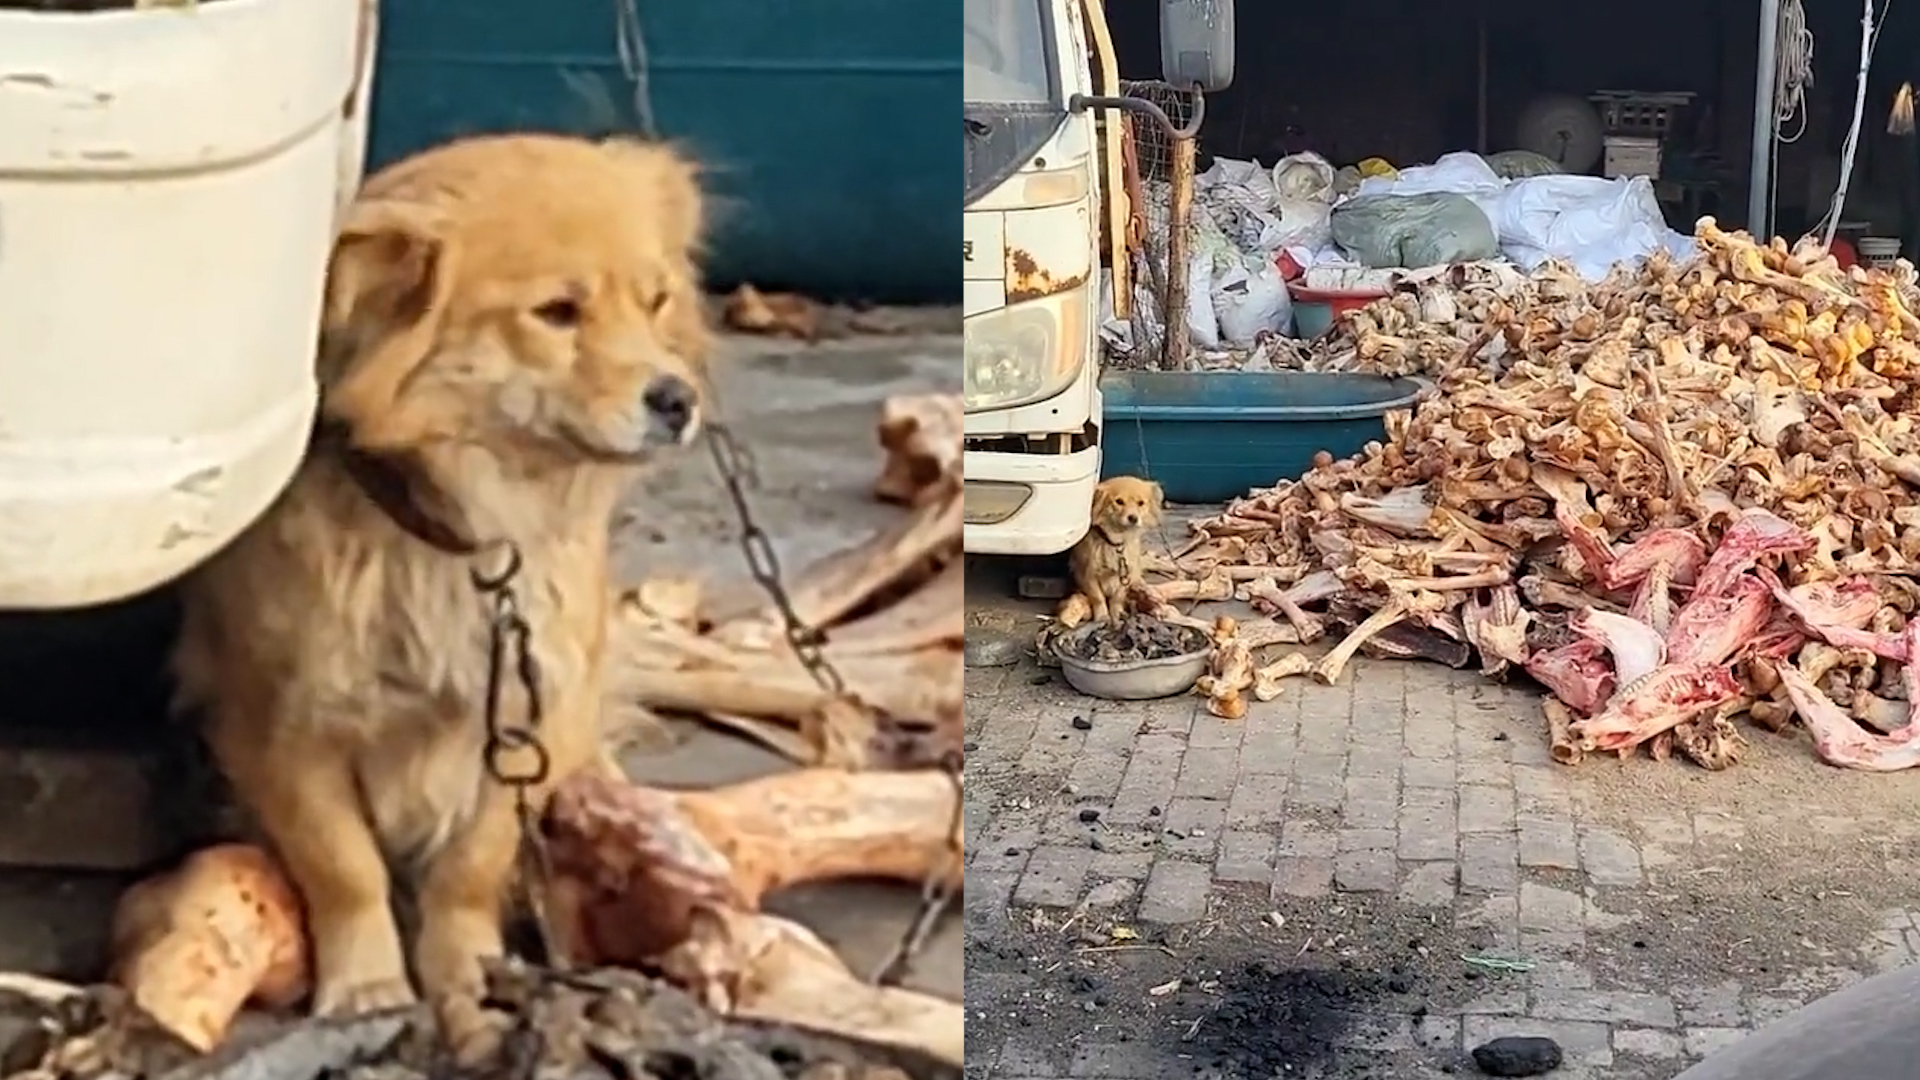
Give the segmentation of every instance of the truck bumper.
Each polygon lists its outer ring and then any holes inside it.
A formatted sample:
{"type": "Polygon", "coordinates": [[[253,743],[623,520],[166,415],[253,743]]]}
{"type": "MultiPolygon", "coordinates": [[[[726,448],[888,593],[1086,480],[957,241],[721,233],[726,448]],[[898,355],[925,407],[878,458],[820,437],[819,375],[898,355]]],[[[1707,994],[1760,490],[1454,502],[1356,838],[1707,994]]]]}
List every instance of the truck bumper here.
{"type": "Polygon", "coordinates": [[[1044,455],[967,451],[964,456],[967,506],[963,548],[967,554],[1045,556],[1066,551],[1087,532],[1093,491],[1100,476],[1100,448],[1096,445],[1069,455],[1044,455]],[[1016,510],[999,521],[981,520],[989,506],[1010,502],[1009,492],[1026,493],[1016,510]]]}

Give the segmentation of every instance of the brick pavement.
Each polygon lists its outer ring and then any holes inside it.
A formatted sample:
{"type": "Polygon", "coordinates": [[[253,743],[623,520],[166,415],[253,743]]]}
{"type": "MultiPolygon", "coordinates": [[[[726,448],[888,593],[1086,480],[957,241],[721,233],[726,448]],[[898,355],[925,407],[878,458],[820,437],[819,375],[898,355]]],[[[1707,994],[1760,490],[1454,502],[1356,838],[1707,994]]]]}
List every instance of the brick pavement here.
{"type": "MultiPolygon", "coordinates": [[[[1590,949],[1596,935],[1630,924],[1657,881],[1690,868],[1699,844],[1733,842],[1744,825],[1727,815],[1666,805],[1645,814],[1589,814],[1580,772],[1552,764],[1543,739],[1509,734],[1534,731],[1539,707],[1533,693],[1426,664],[1362,662],[1335,688],[1292,679],[1279,701],[1254,704],[1243,721],[1226,722],[1206,714],[1195,697],[1123,705],[1078,697],[1027,667],[968,670],[968,919],[996,919],[1031,908],[1129,911],[1137,923],[1176,927],[1205,918],[1211,901],[1228,889],[1265,890],[1274,901],[1328,902],[1361,893],[1427,909],[1485,935],[1493,952],[1532,959],[1534,969],[1443,1015],[1395,1019],[1397,1046],[1456,1052],[1500,1034],[1548,1034],[1570,1055],[1566,1074],[1662,1078],[1769,1018],[1858,975],[1849,957],[1751,986],[1695,970],[1631,985],[1602,971],[1590,949]]],[[[1144,1042],[1085,1043],[1068,1054],[1013,1036],[1002,1046],[969,1047],[969,1075],[1016,1080],[1050,1075],[1157,1078],[1169,1067],[1144,1042]]],[[[968,978],[969,1011],[1011,1007],[1040,990],[1032,977],[968,978]]],[[[1879,930],[1877,967],[1910,961],[1920,940],[1912,918],[1893,910],[1879,930]]]]}

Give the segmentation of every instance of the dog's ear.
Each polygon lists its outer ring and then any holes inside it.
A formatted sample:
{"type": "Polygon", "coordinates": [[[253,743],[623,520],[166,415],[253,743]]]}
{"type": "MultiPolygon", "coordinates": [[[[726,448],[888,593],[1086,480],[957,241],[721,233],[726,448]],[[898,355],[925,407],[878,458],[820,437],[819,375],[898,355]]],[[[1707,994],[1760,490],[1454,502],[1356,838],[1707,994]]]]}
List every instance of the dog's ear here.
{"type": "Polygon", "coordinates": [[[1150,505],[1150,510],[1155,521],[1159,519],[1164,512],[1165,500],[1163,489],[1157,482],[1148,482],[1150,505]]]}
{"type": "Polygon", "coordinates": [[[368,198],[352,206],[344,222],[329,265],[322,326],[323,354],[337,359],[338,368],[327,373],[324,407],[328,418],[345,425],[355,446],[374,452],[415,446],[452,432],[442,431],[449,419],[428,408],[407,408],[400,398],[404,386],[432,350],[452,284],[455,254],[442,217],[431,205],[391,198],[368,198]]]}
{"type": "Polygon", "coordinates": [[[1101,482],[1094,490],[1091,508],[1091,517],[1097,521],[1102,519],[1109,513],[1113,500],[1113,490],[1107,482],[1101,482]]]}

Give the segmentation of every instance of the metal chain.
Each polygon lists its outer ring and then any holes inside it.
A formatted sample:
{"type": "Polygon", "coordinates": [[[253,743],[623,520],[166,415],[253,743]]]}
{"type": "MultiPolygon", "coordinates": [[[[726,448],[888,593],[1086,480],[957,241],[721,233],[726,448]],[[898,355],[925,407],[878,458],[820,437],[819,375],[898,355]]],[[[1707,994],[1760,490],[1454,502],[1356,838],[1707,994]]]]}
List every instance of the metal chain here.
{"type": "Polygon", "coordinates": [[[806,625],[799,617],[783,581],[780,564],[769,535],[754,521],[745,492],[748,484],[755,482],[751,461],[729,429],[716,423],[707,425],[706,442],[733,509],[741,524],[740,545],[752,578],[769,595],[780,615],[786,640],[812,679],[832,696],[845,694],[845,681],[823,654],[824,636],[820,629],[806,625]]]}
{"type": "Polygon", "coordinates": [[[953,795],[953,811],[946,831],[951,870],[947,873],[931,875],[923,882],[918,908],[906,931],[871,978],[872,982],[882,985],[894,985],[903,979],[930,936],[950,912],[953,902],[964,891],[953,884],[964,877],[964,787],[963,782],[964,754],[958,751],[950,751],[942,756],[940,766],[950,785],[953,795]]]}
{"type": "Polygon", "coordinates": [[[470,579],[475,590],[490,601],[489,654],[484,707],[485,739],[483,763],[492,780],[511,790],[519,833],[520,888],[534,918],[547,964],[560,968],[568,966],[545,910],[546,888],[551,879],[551,868],[532,798],[532,789],[546,782],[551,772],[551,756],[538,734],[544,715],[539,666],[531,646],[531,627],[521,611],[513,583],[523,568],[521,552],[510,542],[505,543],[506,565],[495,574],[486,574],[477,567],[470,569],[470,579]],[[526,697],[525,723],[511,725],[501,716],[508,668],[526,697]]]}
{"type": "MultiPolygon", "coordinates": [[[[771,538],[753,517],[746,493],[747,486],[758,484],[750,457],[729,429],[718,423],[707,424],[706,441],[723,486],[742,528],[740,545],[753,580],[766,591],[781,615],[785,639],[809,674],[824,691],[836,697],[846,694],[846,682],[823,653],[824,633],[801,620],[786,589],[771,538]]],[[[916,915],[886,961],[872,979],[877,983],[890,983],[899,980],[951,906],[958,892],[950,883],[958,874],[930,875],[923,885],[916,915]]],[[[964,861],[961,833],[964,827],[963,756],[957,752],[944,755],[940,764],[954,791],[954,808],[949,830],[949,846],[956,860],[964,861]]]]}

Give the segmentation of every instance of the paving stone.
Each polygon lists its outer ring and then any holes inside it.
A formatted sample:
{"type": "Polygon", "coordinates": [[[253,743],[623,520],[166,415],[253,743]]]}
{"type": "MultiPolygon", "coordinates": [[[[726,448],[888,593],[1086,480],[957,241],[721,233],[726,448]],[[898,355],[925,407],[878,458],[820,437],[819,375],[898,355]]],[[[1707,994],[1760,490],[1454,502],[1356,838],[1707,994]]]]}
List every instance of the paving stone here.
{"type": "Polygon", "coordinates": [[[1337,843],[1335,835],[1317,822],[1306,819],[1296,819],[1285,822],[1281,831],[1279,849],[1280,855],[1295,857],[1331,857],[1336,853],[1337,843]]]}
{"type": "Polygon", "coordinates": [[[1531,868],[1574,870],[1578,868],[1578,851],[1573,823],[1569,820],[1518,817],[1517,823],[1519,865],[1531,868]]]}
{"type": "Polygon", "coordinates": [[[1548,988],[1535,990],[1532,1015],[1548,1019],[1567,1020],[1586,1020],[1643,1027],[1673,1028],[1678,1021],[1674,1003],[1666,995],[1613,990],[1548,988]]]}
{"type": "Polygon", "coordinates": [[[1133,880],[1117,879],[1100,883],[1088,891],[1084,903],[1090,908],[1098,909],[1119,907],[1131,900],[1138,887],[1133,880]]]}
{"type": "Polygon", "coordinates": [[[1187,746],[1189,750],[1226,750],[1238,754],[1246,727],[1241,721],[1229,720],[1212,715],[1203,708],[1197,712],[1187,736],[1187,746]]]}
{"type": "Polygon", "coordinates": [[[1408,758],[1402,762],[1402,779],[1405,787],[1411,789],[1435,789],[1452,792],[1456,783],[1456,768],[1452,758],[1408,758]]]}
{"type": "Polygon", "coordinates": [[[1419,1018],[1414,1031],[1415,1042],[1420,1048],[1432,1051],[1459,1051],[1460,1047],[1462,1023],[1460,1018],[1429,1013],[1419,1018]]]}
{"type": "Polygon", "coordinates": [[[1218,880],[1236,882],[1268,882],[1272,880],[1277,839],[1270,833],[1233,829],[1229,829],[1223,834],[1213,873],[1218,880]]]}
{"type": "Polygon", "coordinates": [[[1397,745],[1354,745],[1349,751],[1346,769],[1350,795],[1356,779],[1367,781],[1369,788],[1384,779],[1399,777],[1404,756],[1402,749],[1397,745]]]}
{"type": "Polygon", "coordinates": [[[1209,861],[1213,859],[1224,824],[1227,804],[1221,800],[1176,797],[1168,806],[1162,818],[1164,822],[1161,844],[1165,851],[1178,857],[1209,861]]]}
{"type": "Polygon", "coordinates": [[[1613,1033],[1613,1047],[1616,1053],[1630,1054],[1663,1060],[1678,1059],[1683,1053],[1683,1043],[1680,1035],[1670,1031],[1642,1028],[1618,1028],[1613,1033]]]}
{"type": "Polygon", "coordinates": [[[1119,789],[1128,765],[1128,756],[1124,752],[1092,751],[1084,755],[1068,774],[1067,783],[1074,794],[1082,798],[1111,801],[1119,789]]]}
{"type": "Polygon", "coordinates": [[[1311,898],[1323,897],[1331,891],[1335,870],[1333,856],[1314,857],[1281,855],[1276,861],[1275,875],[1271,891],[1274,897],[1311,898]]]}
{"type": "Polygon", "coordinates": [[[1693,1057],[1704,1057],[1739,1042],[1749,1033],[1744,1029],[1733,1027],[1702,1026],[1687,1028],[1683,1033],[1683,1043],[1686,1054],[1693,1057]]]}
{"type": "Polygon", "coordinates": [[[1306,808],[1331,810],[1339,808],[1345,792],[1344,757],[1319,755],[1296,758],[1289,798],[1292,804],[1306,808]]]}
{"type": "Polygon", "coordinates": [[[1520,889],[1519,924],[1522,930],[1565,931],[1578,928],[1582,923],[1583,901],[1582,895],[1533,882],[1522,882],[1520,889]]]}
{"type": "Polygon", "coordinates": [[[1592,971],[1583,963],[1556,957],[1544,957],[1533,961],[1534,967],[1528,974],[1529,981],[1534,989],[1542,991],[1584,991],[1593,989],[1595,982],[1592,971]]]}
{"type": "Polygon", "coordinates": [[[1125,775],[1106,817],[1109,824],[1116,826],[1136,826],[1148,822],[1152,808],[1163,810],[1172,799],[1185,748],[1181,741],[1170,736],[1149,734],[1140,737],[1130,755],[1125,775]]]}
{"type": "Polygon", "coordinates": [[[1349,734],[1348,716],[1340,712],[1319,712],[1304,717],[1298,731],[1299,752],[1304,756],[1345,756],[1349,734]]]}
{"type": "Polygon", "coordinates": [[[1238,776],[1238,752],[1237,748],[1190,747],[1185,752],[1176,787],[1176,794],[1182,798],[1229,799],[1238,776]]]}
{"type": "Polygon", "coordinates": [[[1688,1026],[1701,1027],[1740,1027],[1746,1023],[1746,1012],[1742,1004],[1742,985],[1736,980],[1727,980],[1711,986],[1690,986],[1676,987],[1673,992],[1680,1022],[1688,1026]]]}
{"type": "Polygon", "coordinates": [[[1452,791],[1410,790],[1405,792],[1398,820],[1398,841],[1396,851],[1400,858],[1412,860],[1453,859],[1458,853],[1457,818],[1452,791]]]}
{"type": "Polygon", "coordinates": [[[1067,847],[1048,844],[1035,850],[1012,897],[1017,904],[1066,908],[1077,903],[1090,871],[1094,852],[1087,846],[1067,847]]]}
{"type": "Polygon", "coordinates": [[[1070,726],[1071,715],[1059,710],[1048,710],[1039,721],[1032,737],[1018,761],[1018,770],[1028,776],[1064,776],[1078,763],[1084,751],[1084,733],[1070,726]]]}
{"type": "Polygon", "coordinates": [[[1389,851],[1373,850],[1340,853],[1335,860],[1335,885],[1344,892],[1374,892],[1390,890],[1394,887],[1397,867],[1393,853],[1389,851]]]}
{"type": "Polygon", "coordinates": [[[1753,1027],[1761,1028],[1804,1006],[1804,999],[1790,996],[1763,994],[1751,994],[1745,999],[1746,1013],[1753,1027]]]}
{"type": "Polygon", "coordinates": [[[1246,717],[1241,722],[1245,728],[1240,746],[1242,771],[1264,772],[1287,772],[1298,752],[1298,731],[1301,715],[1300,695],[1288,695],[1277,701],[1268,703],[1252,702],[1246,717]]]}
{"type": "Polygon", "coordinates": [[[1615,831],[1593,828],[1581,831],[1579,840],[1582,868],[1594,884],[1605,886],[1633,886],[1641,884],[1643,879],[1639,854],[1631,840],[1615,831]]]}
{"type": "Polygon", "coordinates": [[[1095,851],[1091,868],[1093,875],[1102,878],[1121,878],[1133,880],[1144,880],[1150,871],[1154,856],[1153,852],[1148,850],[1112,850],[1095,851]]]}
{"type": "Polygon", "coordinates": [[[1448,682],[1436,687],[1423,688],[1422,692],[1407,694],[1404,733],[1406,749],[1410,757],[1425,759],[1451,759],[1454,751],[1455,703],[1452,684],[1448,682]]]}
{"type": "Polygon", "coordinates": [[[1396,834],[1392,828],[1348,828],[1340,830],[1337,839],[1337,850],[1341,852],[1362,851],[1392,851],[1396,845],[1396,834]]]}
{"type": "Polygon", "coordinates": [[[1397,893],[1399,901],[1417,906],[1438,907],[1451,904],[1456,896],[1457,866],[1451,861],[1412,863],[1397,893]]]}
{"type": "Polygon", "coordinates": [[[1480,891],[1510,893],[1517,892],[1519,881],[1518,849],[1514,835],[1506,833],[1470,833],[1461,835],[1460,883],[1463,888],[1480,891]]]}
{"type": "Polygon", "coordinates": [[[1528,1011],[1528,996],[1526,990],[1515,987],[1492,990],[1475,997],[1459,1008],[1458,1012],[1462,1015],[1522,1016],[1528,1011]]]}
{"type": "Polygon", "coordinates": [[[1144,732],[1155,734],[1187,736],[1199,711],[1199,701],[1190,695],[1144,703],[1144,732]]]}
{"type": "Polygon", "coordinates": [[[1379,1014],[1359,1013],[1347,1015],[1345,1028],[1334,1041],[1336,1046],[1346,1049],[1381,1052],[1409,1051],[1416,1046],[1414,1019],[1404,1014],[1379,1014]]]}
{"type": "Polygon", "coordinates": [[[1162,858],[1156,861],[1147,879],[1138,911],[1139,920],[1150,923],[1173,924],[1193,922],[1205,916],[1211,881],[1211,867],[1207,864],[1171,858],[1162,858]]]}
{"type": "Polygon", "coordinates": [[[1462,834],[1481,833],[1510,833],[1515,829],[1514,796],[1510,787],[1467,782],[1458,788],[1458,829],[1462,834]]]}
{"type": "Polygon", "coordinates": [[[1023,755],[1035,732],[1035,717],[1026,710],[1003,709],[988,718],[975,741],[975,749],[967,755],[975,763],[1006,770],[1023,755]]]}
{"type": "Polygon", "coordinates": [[[1495,1038],[1506,1036],[1544,1036],[1553,1039],[1560,1044],[1567,1063],[1576,1066],[1606,1067],[1613,1064],[1610,1028],[1605,1023],[1574,1021],[1557,1021],[1523,1017],[1470,1015],[1463,1018],[1463,1046],[1470,1048],[1495,1038]]]}
{"type": "Polygon", "coordinates": [[[1042,822],[1038,811],[1010,810],[1001,813],[995,820],[993,828],[983,837],[977,852],[973,852],[969,871],[987,873],[1003,871],[1017,872],[1023,869],[1035,848],[1041,846],[1042,822]]]}
{"type": "Polygon", "coordinates": [[[1226,824],[1231,827],[1256,827],[1277,825],[1285,819],[1285,806],[1289,777],[1283,773],[1251,773],[1244,771],[1246,764],[1243,751],[1242,771],[1237,778],[1228,804],[1226,824]]]}

